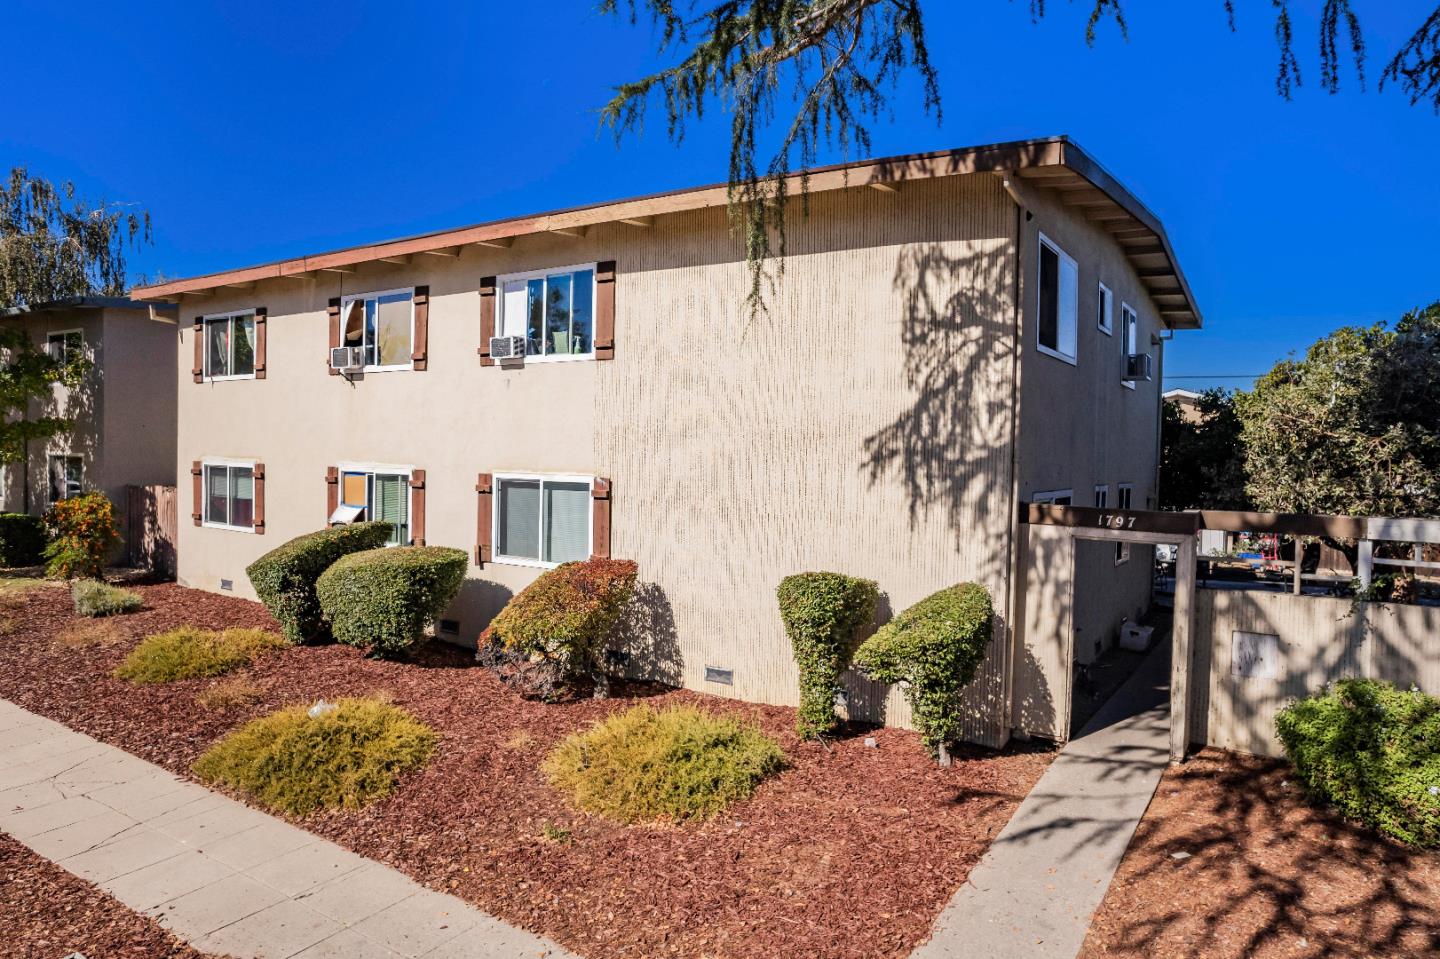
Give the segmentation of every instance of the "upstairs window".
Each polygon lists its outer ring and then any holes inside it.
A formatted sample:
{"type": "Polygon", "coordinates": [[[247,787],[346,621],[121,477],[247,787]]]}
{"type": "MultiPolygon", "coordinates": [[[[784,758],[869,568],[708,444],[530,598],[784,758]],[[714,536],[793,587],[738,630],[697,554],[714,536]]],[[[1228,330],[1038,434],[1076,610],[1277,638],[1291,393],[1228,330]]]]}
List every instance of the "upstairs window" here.
{"type": "Polygon", "coordinates": [[[84,349],[83,332],[80,330],[53,331],[47,335],[46,349],[49,356],[61,364],[68,364],[84,357],[84,349]]]}
{"type": "Polygon", "coordinates": [[[203,522],[207,526],[254,531],[254,464],[208,462],[203,465],[205,497],[203,522]]]}
{"type": "Polygon", "coordinates": [[[494,537],[496,561],[549,566],[571,561],[588,559],[592,552],[592,477],[499,474],[495,478],[497,501],[494,519],[494,537]]]}
{"type": "Polygon", "coordinates": [[[526,359],[594,359],[593,329],[594,321],[595,271],[592,265],[499,277],[498,282],[502,293],[496,335],[526,337],[526,359]]]}
{"type": "Polygon", "coordinates": [[[1070,506],[1073,502],[1073,490],[1066,490],[1039,492],[1032,495],[1031,502],[1037,504],[1064,506],[1070,506]]]}
{"type": "Polygon", "coordinates": [[[1040,351],[1073,364],[1076,360],[1078,271],[1075,261],[1044,235],[1040,234],[1037,347],[1040,351]]]}
{"type": "Polygon", "coordinates": [[[412,369],[414,328],[413,289],[405,289],[345,297],[341,302],[342,345],[352,347],[364,347],[364,367],[368,370],[412,369]]]}
{"type": "Polygon", "coordinates": [[[1094,489],[1094,507],[1100,509],[1104,509],[1108,507],[1108,496],[1109,490],[1108,485],[1097,485],[1094,489]]]}
{"type": "Polygon", "coordinates": [[[49,502],[53,504],[61,500],[79,495],[82,491],[82,460],[80,456],[66,455],[51,455],[48,459],[49,489],[49,502]]]}
{"type": "MultiPolygon", "coordinates": [[[[1120,484],[1117,488],[1117,505],[1120,510],[1128,510],[1132,509],[1133,487],[1129,484],[1120,484]]],[[[1119,565],[1127,562],[1130,558],[1131,546],[1130,542],[1116,542],[1115,547],[1115,564],[1119,565]]]]}
{"type": "Polygon", "coordinates": [[[1112,335],[1113,313],[1113,295],[1110,289],[1103,283],[1097,283],[1097,329],[1108,335],[1112,335]]]}
{"type": "Polygon", "coordinates": [[[255,372],[255,311],[239,311],[230,313],[204,317],[204,375],[209,379],[243,378],[253,377],[255,372]]]}
{"type": "Polygon", "coordinates": [[[330,522],[349,522],[372,520],[390,522],[394,528],[388,544],[399,545],[410,543],[410,470],[356,467],[344,467],[340,477],[340,504],[330,522]]]}
{"type": "MultiPolygon", "coordinates": [[[[1122,364],[1129,361],[1127,357],[1138,354],[1138,318],[1136,312],[1127,304],[1122,304],[1121,311],[1121,322],[1120,339],[1122,351],[1122,364]]],[[[1124,380],[1123,385],[1133,390],[1135,386],[1134,381],[1124,380]]]]}

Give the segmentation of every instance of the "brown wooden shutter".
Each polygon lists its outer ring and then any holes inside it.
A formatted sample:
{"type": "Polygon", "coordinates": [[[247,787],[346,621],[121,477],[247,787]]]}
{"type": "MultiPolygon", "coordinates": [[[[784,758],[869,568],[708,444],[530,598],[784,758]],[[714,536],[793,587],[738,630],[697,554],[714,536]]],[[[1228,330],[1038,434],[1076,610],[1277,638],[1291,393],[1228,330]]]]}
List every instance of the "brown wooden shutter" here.
{"type": "Polygon", "coordinates": [[[192,518],[195,526],[201,526],[203,519],[203,467],[201,461],[193,461],[191,470],[192,478],[192,518]]]}
{"type": "Polygon", "coordinates": [[[256,463],[253,467],[253,525],[255,534],[265,534],[265,467],[263,463],[256,463]]]}
{"type": "Polygon", "coordinates": [[[608,559],[611,555],[611,485],[609,480],[597,477],[592,482],[592,538],[593,542],[591,558],[608,559]]]}
{"type": "Polygon", "coordinates": [[[202,383],[204,378],[204,329],[203,318],[196,316],[193,321],[194,357],[192,372],[193,383],[202,383]]]}
{"type": "Polygon", "coordinates": [[[256,379],[266,379],[267,338],[267,327],[268,309],[264,307],[257,307],[255,313],[254,375],[256,379]]]}
{"type": "MultiPolygon", "coordinates": [[[[329,345],[332,350],[340,346],[341,342],[340,312],[341,304],[341,298],[331,298],[328,303],[327,311],[329,326],[329,345]]],[[[339,371],[330,365],[330,356],[327,350],[326,363],[330,375],[339,375],[339,371]]]]}
{"type": "Polygon", "coordinates": [[[496,335],[496,287],[497,277],[487,276],[480,279],[480,344],[477,351],[480,357],[481,366],[490,366],[495,362],[490,353],[490,339],[496,335]]]}
{"type": "Polygon", "coordinates": [[[335,512],[339,504],[339,472],[338,467],[332,466],[326,469],[327,497],[326,526],[329,526],[329,519],[335,512]]]}
{"type": "Polygon", "coordinates": [[[413,337],[412,365],[414,370],[423,371],[427,369],[428,361],[428,331],[429,289],[428,285],[416,286],[413,295],[414,326],[413,337]]]}
{"type": "Polygon", "coordinates": [[[615,305],[615,285],[616,265],[615,261],[601,261],[596,268],[596,295],[594,340],[595,356],[597,360],[611,360],[614,356],[615,305]]]}
{"type": "Polygon", "coordinates": [[[493,476],[489,473],[479,473],[476,487],[477,494],[477,535],[475,553],[475,565],[483,567],[484,563],[492,559],[493,476]]]}
{"type": "Polygon", "coordinates": [[[422,469],[412,470],[410,482],[411,494],[411,507],[410,524],[411,536],[410,545],[417,546],[424,546],[426,533],[425,518],[426,494],[426,471],[422,469]]]}

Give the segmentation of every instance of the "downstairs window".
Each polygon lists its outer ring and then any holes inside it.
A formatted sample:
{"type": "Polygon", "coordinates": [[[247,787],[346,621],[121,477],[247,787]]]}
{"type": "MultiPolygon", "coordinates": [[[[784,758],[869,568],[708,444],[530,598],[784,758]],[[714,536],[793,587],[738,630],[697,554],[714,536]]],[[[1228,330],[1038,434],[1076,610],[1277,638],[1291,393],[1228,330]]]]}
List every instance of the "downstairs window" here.
{"type": "Polygon", "coordinates": [[[389,522],[394,528],[389,541],[389,545],[404,545],[410,542],[410,487],[411,475],[409,470],[385,470],[380,468],[346,467],[341,470],[339,506],[331,519],[331,523],[373,520],[389,522]]]}
{"type": "Polygon", "coordinates": [[[592,524],[591,477],[499,474],[495,477],[497,501],[494,516],[495,529],[493,537],[497,562],[551,566],[566,562],[587,560],[592,552],[592,524]]]}

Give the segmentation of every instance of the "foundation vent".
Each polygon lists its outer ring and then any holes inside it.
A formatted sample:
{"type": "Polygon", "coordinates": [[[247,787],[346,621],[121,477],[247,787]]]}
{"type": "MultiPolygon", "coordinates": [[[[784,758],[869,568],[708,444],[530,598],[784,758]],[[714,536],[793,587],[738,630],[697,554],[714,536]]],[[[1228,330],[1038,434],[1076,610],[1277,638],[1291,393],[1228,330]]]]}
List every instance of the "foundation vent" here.
{"type": "Polygon", "coordinates": [[[725,669],[707,665],[705,668],[705,681],[715,683],[734,686],[733,669],[725,669]]]}

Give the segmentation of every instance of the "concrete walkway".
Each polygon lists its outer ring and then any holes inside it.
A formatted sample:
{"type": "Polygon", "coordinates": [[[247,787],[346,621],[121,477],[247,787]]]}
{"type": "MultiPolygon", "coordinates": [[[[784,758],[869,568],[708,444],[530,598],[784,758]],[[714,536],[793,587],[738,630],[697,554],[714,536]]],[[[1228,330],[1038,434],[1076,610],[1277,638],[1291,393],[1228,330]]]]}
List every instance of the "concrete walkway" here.
{"type": "Polygon", "coordinates": [[[404,875],[66,727],[0,700],[0,828],[39,854],[104,889],[131,908],[151,916],[202,951],[249,959],[448,959],[570,956],[555,944],[502,923],[454,897],[425,889],[404,875]]]}
{"type": "Polygon", "coordinates": [[[1169,760],[1169,644],[1153,649],[1134,674],[1060,753],[937,920],[931,940],[912,953],[913,959],[975,959],[1073,959],[1080,951],[1094,912],[1102,900],[1169,760]]]}

